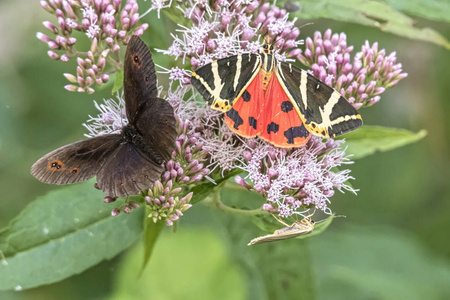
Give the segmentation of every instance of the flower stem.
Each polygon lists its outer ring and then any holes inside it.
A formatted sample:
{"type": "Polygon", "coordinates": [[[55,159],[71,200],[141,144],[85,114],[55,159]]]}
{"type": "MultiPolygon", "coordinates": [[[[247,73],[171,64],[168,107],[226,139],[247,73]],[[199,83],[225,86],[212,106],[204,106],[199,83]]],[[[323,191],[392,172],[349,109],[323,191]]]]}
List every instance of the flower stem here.
{"type": "Polygon", "coordinates": [[[203,201],[203,203],[209,206],[218,208],[219,209],[226,212],[238,215],[251,216],[255,216],[264,212],[265,211],[261,208],[249,210],[240,209],[231,207],[226,205],[221,201],[220,196],[220,189],[215,189],[217,190],[213,191],[212,195],[207,198],[203,201]]]}
{"type": "Polygon", "coordinates": [[[247,189],[242,186],[232,182],[226,181],[223,187],[224,188],[229,190],[242,192],[243,191],[247,191],[247,189]]]}
{"type": "Polygon", "coordinates": [[[114,68],[116,70],[118,70],[123,68],[123,65],[121,63],[110,56],[107,56],[106,58],[107,62],[111,64],[114,68]]]}

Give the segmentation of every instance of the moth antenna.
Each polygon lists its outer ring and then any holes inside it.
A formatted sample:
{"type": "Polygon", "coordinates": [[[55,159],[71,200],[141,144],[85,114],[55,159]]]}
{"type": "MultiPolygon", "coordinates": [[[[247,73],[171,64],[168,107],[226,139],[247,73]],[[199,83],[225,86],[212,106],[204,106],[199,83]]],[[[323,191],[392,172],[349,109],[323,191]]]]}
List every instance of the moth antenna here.
{"type": "MultiPolygon", "coordinates": [[[[342,217],[345,218],[347,217],[344,215],[338,215],[336,216],[332,216],[333,219],[336,218],[342,217]]],[[[316,224],[324,222],[326,219],[325,219],[315,222],[316,224]]]]}
{"type": "Polygon", "coordinates": [[[312,25],[315,23],[311,22],[310,23],[306,23],[298,27],[299,29],[304,27],[307,26],[312,25]]]}

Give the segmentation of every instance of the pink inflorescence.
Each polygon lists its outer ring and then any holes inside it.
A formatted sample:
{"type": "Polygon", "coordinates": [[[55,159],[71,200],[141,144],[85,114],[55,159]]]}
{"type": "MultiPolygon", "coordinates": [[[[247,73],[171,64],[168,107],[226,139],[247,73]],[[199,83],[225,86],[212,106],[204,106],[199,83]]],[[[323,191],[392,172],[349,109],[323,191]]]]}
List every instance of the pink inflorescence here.
{"type": "Polygon", "coordinates": [[[352,178],[349,174],[350,170],[337,171],[333,168],[352,163],[345,156],[345,152],[338,148],[343,141],[334,141],[330,139],[326,142],[322,142],[320,138],[312,137],[306,146],[290,150],[278,148],[251,140],[247,144],[248,148],[244,154],[245,162],[242,168],[248,173],[247,178],[250,183],[240,176],[235,177],[235,182],[249,190],[254,190],[264,196],[268,200],[263,206],[264,210],[286,217],[296,214],[303,214],[308,207],[314,207],[330,215],[331,210],[328,206],[329,198],[334,195],[334,189],[356,192],[344,182],[352,178]]]}
{"type": "Polygon", "coordinates": [[[48,21],[43,22],[44,26],[49,30],[54,37],[38,32],[36,37],[46,43],[50,49],[48,53],[50,58],[67,62],[71,57],[77,57],[78,65],[76,75],[64,74],[71,84],[65,86],[66,90],[94,93],[92,86],[95,82],[99,85],[108,82],[110,73],[122,68],[121,62],[108,55],[112,52],[118,51],[122,45],[126,45],[132,35],[142,35],[147,28],[148,24],[137,25],[139,18],[137,0],[127,0],[122,8],[122,0],[49,0],[41,2],[42,7],[47,11],[57,17],[57,26],[48,21]],[[91,42],[89,51],[77,49],[77,39],[72,36],[75,31],[84,32],[91,42]],[[105,72],[107,58],[114,70],[105,72]]]}
{"type": "Polygon", "coordinates": [[[82,125],[87,128],[89,133],[84,135],[88,138],[107,134],[120,133],[122,128],[129,123],[126,115],[125,104],[124,98],[119,95],[117,97],[117,101],[112,99],[104,99],[103,104],[98,104],[95,100],[94,102],[95,106],[100,113],[96,117],[90,116],[86,123],[82,125]]]}
{"type": "MultiPolygon", "coordinates": [[[[285,60],[289,51],[296,49],[303,41],[297,39],[300,33],[299,29],[293,25],[296,20],[288,21],[289,14],[285,10],[270,4],[265,0],[255,1],[233,1],[215,0],[206,5],[206,1],[178,1],[178,8],[183,12],[184,16],[192,22],[192,27],[183,27],[179,30],[183,35],[174,35],[174,40],[168,50],[158,50],[176,58],[182,57],[183,61],[189,60],[193,70],[214,60],[245,52],[258,53],[264,37],[276,47],[278,59],[285,60]]],[[[184,77],[179,77],[179,69],[173,68],[171,72],[176,73],[170,77],[182,80],[183,85],[187,83],[184,77]]]]}
{"type": "Polygon", "coordinates": [[[155,182],[145,195],[148,217],[153,219],[154,223],[163,218],[168,226],[172,226],[174,221],[178,220],[182,213],[191,207],[190,201],[193,195],[193,192],[186,193],[186,187],[203,179],[205,175],[209,174],[210,170],[204,167],[204,162],[208,152],[202,149],[203,144],[199,139],[200,134],[197,132],[191,133],[192,126],[189,121],[183,121],[178,119],[179,124],[178,129],[179,136],[176,142],[176,149],[172,155],[172,159],[165,164],[165,172],[162,174],[161,179],[155,182]]]}
{"type": "Polygon", "coordinates": [[[386,89],[396,85],[399,81],[408,75],[402,72],[402,65],[396,61],[396,52],[387,55],[384,49],[378,51],[378,43],[373,43],[371,46],[367,40],[360,51],[354,56],[352,62],[351,57],[354,47],[347,45],[347,38],[344,33],[338,34],[333,34],[330,28],[323,35],[319,32],[315,33],[313,38],[306,38],[306,48],[303,52],[296,50],[292,51],[290,55],[296,55],[299,60],[305,65],[312,68],[311,73],[320,80],[333,87],[343,95],[356,108],[373,105],[380,100],[380,95],[386,89]]]}

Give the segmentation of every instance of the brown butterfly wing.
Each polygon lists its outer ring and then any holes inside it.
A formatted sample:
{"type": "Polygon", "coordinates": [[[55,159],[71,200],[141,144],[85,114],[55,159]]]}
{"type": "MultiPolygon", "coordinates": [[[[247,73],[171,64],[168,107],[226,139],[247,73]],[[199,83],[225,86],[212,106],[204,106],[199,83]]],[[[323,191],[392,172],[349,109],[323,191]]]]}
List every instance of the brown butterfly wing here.
{"type": "Polygon", "coordinates": [[[157,79],[151,53],[146,44],[138,36],[133,36],[130,40],[125,56],[124,87],[127,114],[130,122],[136,129],[143,139],[147,149],[141,149],[143,153],[148,153],[149,158],[157,162],[170,159],[171,154],[175,147],[175,141],[177,136],[176,127],[176,122],[172,106],[167,101],[157,98],[157,79]]]}
{"type": "Polygon", "coordinates": [[[138,36],[133,36],[130,40],[125,57],[124,85],[125,99],[127,114],[130,124],[142,140],[122,143],[114,154],[107,162],[97,175],[98,186],[109,195],[116,197],[134,195],[145,189],[150,188],[152,183],[159,179],[164,169],[162,163],[170,159],[172,153],[175,148],[175,142],[177,135],[175,127],[176,123],[172,106],[167,101],[157,98],[157,83],[154,65],[150,51],[146,44],[138,36]]]}
{"type": "Polygon", "coordinates": [[[130,40],[125,57],[124,86],[126,109],[129,123],[120,134],[107,135],[93,138],[68,145],[51,152],[36,162],[32,167],[31,174],[44,183],[66,184],[84,181],[97,175],[98,185],[109,196],[118,197],[138,194],[143,189],[149,188],[152,183],[159,178],[164,169],[161,165],[163,161],[170,159],[170,155],[175,148],[175,142],[177,135],[175,127],[176,123],[173,110],[169,103],[157,97],[157,84],[155,70],[150,51],[144,42],[134,35],[130,40]],[[132,137],[136,133],[139,139],[130,138],[130,129],[132,137]]]}
{"type": "Polygon", "coordinates": [[[153,101],[146,104],[145,108],[136,121],[135,127],[143,139],[146,146],[146,151],[155,162],[167,161],[171,158],[171,154],[175,149],[175,142],[177,137],[176,122],[172,106],[167,101],[157,98],[153,101]]]}
{"type": "Polygon", "coordinates": [[[108,195],[114,197],[119,197],[135,195],[144,189],[148,189],[155,180],[159,179],[164,168],[162,165],[146,158],[146,155],[139,150],[134,144],[125,142],[119,145],[116,151],[108,159],[97,175],[97,186],[108,195]]]}
{"type": "Polygon", "coordinates": [[[64,146],[53,151],[38,160],[31,168],[31,174],[42,182],[53,184],[68,184],[85,181],[96,175],[111,154],[120,145],[121,135],[114,134],[91,138],[86,140],[80,141],[64,146]]]}
{"type": "Polygon", "coordinates": [[[125,56],[124,67],[124,91],[126,106],[126,110],[129,122],[133,124],[140,113],[142,113],[142,108],[147,102],[155,100],[157,97],[157,81],[154,64],[152,58],[151,52],[145,43],[137,36],[132,36],[128,44],[125,56]]]}

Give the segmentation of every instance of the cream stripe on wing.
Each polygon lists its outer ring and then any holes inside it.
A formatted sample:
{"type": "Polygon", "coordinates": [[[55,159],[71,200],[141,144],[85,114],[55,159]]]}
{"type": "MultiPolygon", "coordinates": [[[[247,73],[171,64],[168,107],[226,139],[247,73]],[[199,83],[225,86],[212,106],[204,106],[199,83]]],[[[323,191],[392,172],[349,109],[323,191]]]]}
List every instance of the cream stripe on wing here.
{"type": "Polygon", "coordinates": [[[322,124],[318,124],[326,127],[331,127],[336,124],[353,119],[359,119],[361,118],[359,114],[353,115],[349,115],[341,116],[333,120],[330,119],[334,106],[337,104],[341,96],[341,94],[335,90],[334,90],[328,101],[325,105],[323,109],[324,110],[320,109],[320,111],[322,119],[322,124]]]}
{"type": "Polygon", "coordinates": [[[217,61],[213,61],[211,64],[211,68],[213,75],[214,82],[214,86],[215,88],[211,94],[213,95],[215,99],[220,98],[220,93],[223,88],[225,84],[222,84],[221,81],[222,81],[219,75],[218,69],[218,65],[217,61]]]}
{"type": "Polygon", "coordinates": [[[236,68],[233,85],[233,90],[236,91],[238,83],[239,83],[239,79],[241,74],[242,62],[242,55],[238,55],[237,58],[236,64],[236,68]]]}
{"type": "Polygon", "coordinates": [[[330,118],[332,111],[334,107],[338,102],[341,96],[337,91],[333,91],[332,95],[330,97],[327,102],[324,106],[323,109],[319,107],[320,113],[321,113],[322,123],[321,125],[327,127],[331,125],[332,123],[330,118]]]}
{"type": "Polygon", "coordinates": [[[300,85],[299,87],[303,104],[304,104],[304,109],[306,112],[308,104],[307,103],[307,88],[308,74],[306,71],[302,70],[301,71],[301,76],[300,85]]]}
{"type": "Polygon", "coordinates": [[[194,72],[192,74],[193,77],[200,81],[201,85],[206,89],[215,100],[220,98],[220,93],[223,88],[225,84],[221,84],[221,80],[218,71],[218,66],[217,61],[213,61],[211,64],[211,68],[213,76],[214,84],[215,88],[213,90],[209,85],[201,76],[194,72]]]}

